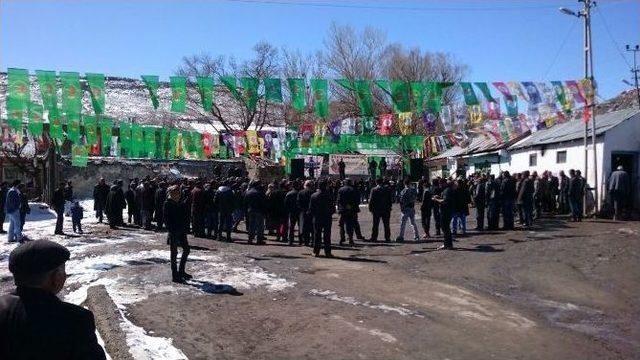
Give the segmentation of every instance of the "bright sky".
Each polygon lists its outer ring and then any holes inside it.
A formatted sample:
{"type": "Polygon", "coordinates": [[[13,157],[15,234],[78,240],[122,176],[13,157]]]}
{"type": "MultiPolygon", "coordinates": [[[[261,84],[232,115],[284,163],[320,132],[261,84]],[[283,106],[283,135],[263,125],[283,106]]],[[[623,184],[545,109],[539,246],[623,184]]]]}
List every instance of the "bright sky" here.
{"type": "MultiPolygon", "coordinates": [[[[230,0],[195,1],[191,0],[126,0],[56,1],[0,0],[0,70],[10,67],[64,71],[102,72],[110,76],[138,77],[143,74],[156,74],[166,79],[178,67],[182,56],[204,52],[233,55],[240,59],[250,55],[251,47],[260,40],[306,52],[321,48],[323,39],[332,21],[360,28],[370,25],[386,31],[390,41],[399,42],[408,47],[417,46],[432,51],[448,52],[470,67],[469,81],[495,81],[524,80],[543,81],[579,78],[583,77],[582,20],[559,12],[558,7],[563,6],[578,10],[582,4],[572,0],[446,1],[230,0]]],[[[640,44],[640,0],[600,0],[593,12],[594,64],[600,97],[609,98],[628,88],[621,80],[630,77],[631,54],[623,49],[626,44],[640,44]]]]}

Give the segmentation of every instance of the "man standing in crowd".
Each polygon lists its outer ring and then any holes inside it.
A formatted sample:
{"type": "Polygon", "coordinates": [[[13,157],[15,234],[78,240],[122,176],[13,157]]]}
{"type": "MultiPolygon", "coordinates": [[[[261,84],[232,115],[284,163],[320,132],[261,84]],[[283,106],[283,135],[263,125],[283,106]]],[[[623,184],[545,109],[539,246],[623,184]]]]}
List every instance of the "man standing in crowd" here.
{"type": "Polygon", "coordinates": [[[172,281],[178,283],[183,283],[193,277],[185,272],[186,263],[190,252],[190,247],[188,243],[186,230],[187,226],[186,216],[189,210],[180,199],[181,195],[179,186],[174,185],[168,188],[168,194],[167,199],[164,204],[164,219],[166,219],[167,237],[167,242],[170,247],[170,258],[172,277],[172,281]],[[177,248],[182,247],[182,253],[179,266],[177,264],[177,248]]]}
{"type": "Polygon", "coordinates": [[[369,160],[369,165],[368,167],[370,179],[375,179],[376,175],[377,163],[374,158],[371,158],[370,162],[369,160]]]}
{"type": "Polygon", "coordinates": [[[205,233],[204,228],[205,223],[206,207],[206,199],[205,195],[204,190],[200,181],[196,181],[195,185],[191,191],[191,208],[189,209],[191,213],[192,228],[194,237],[204,237],[205,233]]]}
{"type": "Polygon", "coordinates": [[[488,212],[487,213],[487,230],[497,230],[499,225],[499,188],[498,181],[496,180],[494,175],[490,175],[490,176],[485,188],[486,188],[485,199],[487,203],[488,212]]]}
{"type": "Polygon", "coordinates": [[[385,242],[390,242],[391,237],[390,228],[390,216],[392,208],[392,194],[390,189],[385,185],[382,177],[376,178],[376,186],[371,191],[368,206],[373,218],[372,232],[370,240],[373,242],[377,241],[380,220],[382,220],[383,225],[385,242]]]}
{"type": "Polygon", "coordinates": [[[115,229],[119,226],[121,226],[124,224],[123,219],[123,210],[127,205],[124,194],[122,190],[122,180],[116,180],[111,187],[108,195],[106,204],[107,218],[111,229],[115,229]]]}
{"type": "Polygon", "coordinates": [[[430,238],[431,217],[432,215],[434,204],[433,197],[434,195],[428,180],[426,180],[425,185],[422,190],[422,198],[420,210],[421,210],[421,221],[424,233],[425,233],[423,237],[426,239],[430,238]]]}
{"type": "Polygon", "coordinates": [[[217,190],[214,197],[214,205],[219,211],[219,223],[217,231],[217,238],[223,241],[231,242],[231,231],[233,220],[232,215],[233,213],[235,200],[233,191],[230,186],[229,180],[225,180],[217,190]],[[227,238],[223,238],[223,231],[225,232],[227,238]]]}
{"type": "Polygon", "coordinates": [[[529,171],[524,171],[522,175],[522,183],[518,195],[517,199],[517,203],[521,206],[523,214],[523,226],[527,227],[531,227],[533,222],[534,191],[534,186],[532,177],[530,177],[529,171]]]}
{"type": "Polygon", "coordinates": [[[249,188],[245,195],[244,202],[246,209],[246,219],[248,235],[248,243],[252,244],[254,239],[257,239],[257,244],[260,245],[264,244],[264,221],[265,211],[267,204],[267,199],[261,184],[260,180],[254,180],[249,183],[249,188]]]}
{"type": "Polygon", "coordinates": [[[515,181],[508,171],[503,171],[503,177],[500,189],[501,195],[502,206],[503,220],[503,230],[514,230],[514,202],[516,198],[516,186],[515,181]]]}
{"type": "Polygon", "coordinates": [[[417,198],[417,190],[412,186],[409,178],[405,178],[404,183],[404,188],[401,192],[399,198],[399,204],[402,215],[401,220],[400,233],[396,240],[398,242],[404,242],[404,233],[407,220],[410,222],[414,232],[414,240],[419,242],[419,231],[415,221],[415,210],[414,206],[417,198]]]}
{"type": "Polygon", "coordinates": [[[20,180],[15,180],[6,195],[6,198],[4,206],[4,210],[9,220],[8,237],[8,242],[21,242],[22,239],[20,215],[21,201],[21,194],[19,188],[18,188],[21,182],[20,180]]]}
{"type": "Polygon", "coordinates": [[[347,178],[343,182],[343,186],[338,190],[337,201],[338,214],[340,215],[339,223],[340,231],[340,245],[344,244],[345,240],[345,227],[346,229],[346,234],[349,241],[349,245],[354,245],[353,236],[356,219],[356,215],[359,205],[359,196],[355,189],[353,188],[351,180],[347,178]]]}
{"type": "Polygon", "coordinates": [[[442,223],[443,241],[443,245],[437,249],[453,250],[453,240],[451,232],[451,228],[449,225],[451,221],[455,204],[454,194],[457,185],[453,180],[448,180],[441,196],[435,196],[433,200],[440,204],[440,214],[442,223]]]}
{"type": "Polygon", "coordinates": [[[7,232],[3,229],[3,225],[6,217],[5,207],[6,197],[8,190],[8,184],[5,180],[0,183],[0,234],[6,234],[7,232]]]}
{"type": "MultiPolygon", "coordinates": [[[[134,181],[130,181],[127,190],[124,194],[126,200],[126,204],[128,217],[128,224],[134,223],[136,225],[138,224],[137,219],[137,205],[135,199],[135,190],[137,185],[134,181]]],[[[164,201],[163,199],[162,205],[164,205],[164,201]]]]}
{"type": "Polygon", "coordinates": [[[65,203],[65,186],[64,182],[60,182],[58,188],[54,192],[52,200],[52,204],[53,208],[57,215],[56,224],[55,228],[54,235],[64,235],[63,230],[64,213],[65,203]]]}
{"type": "Polygon", "coordinates": [[[386,160],[384,156],[380,159],[380,161],[378,165],[380,172],[380,177],[384,178],[386,176],[387,166],[386,160]]]}
{"type": "Polygon", "coordinates": [[[165,182],[161,181],[158,185],[154,195],[154,219],[156,223],[156,231],[162,231],[164,222],[163,206],[166,199],[167,193],[166,189],[167,187],[165,182]]]}
{"type": "Polygon", "coordinates": [[[216,189],[216,184],[214,180],[209,183],[205,184],[204,192],[205,202],[205,221],[206,237],[216,239],[217,232],[218,226],[218,219],[219,214],[218,209],[214,201],[215,197],[216,189]]]}
{"type": "Polygon", "coordinates": [[[309,159],[308,167],[309,177],[313,179],[315,176],[316,163],[312,155],[309,159]]]}
{"type": "Polygon", "coordinates": [[[346,165],[342,157],[339,161],[338,164],[339,176],[340,180],[344,180],[346,176],[346,170],[345,172],[346,166],[346,165]]]}
{"type": "Polygon", "coordinates": [[[31,211],[28,201],[26,190],[24,184],[19,184],[18,187],[20,194],[20,233],[24,242],[25,238],[22,234],[26,220],[26,215],[30,213],[31,211]]]}
{"type": "Polygon", "coordinates": [[[70,257],[69,251],[59,244],[46,240],[37,240],[22,244],[12,251],[9,257],[9,269],[13,275],[16,288],[14,293],[0,297],[0,359],[105,359],[105,355],[97,340],[93,313],[79,306],[63,302],[56,296],[62,289],[66,280],[65,263],[70,257]]]}
{"type": "Polygon", "coordinates": [[[96,212],[96,217],[99,223],[103,223],[103,214],[105,211],[106,202],[109,191],[109,186],[105,182],[105,178],[100,178],[99,182],[94,187],[93,191],[94,209],[96,212]]]}
{"type": "Polygon", "coordinates": [[[559,214],[567,214],[569,207],[569,185],[570,179],[565,174],[563,170],[559,172],[560,177],[559,182],[559,194],[558,198],[559,214]]]}
{"type": "Polygon", "coordinates": [[[475,205],[476,211],[476,226],[475,230],[480,231],[484,230],[485,207],[486,185],[486,175],[482,174],[476,181],[476,186],[474,190],[473,199],[475,205]]]}
{"type": "Polygon", "coordinates": [[[584,189],[581,178],[578,172],[572,169],[569,172],[570,176],[569,189],[569,200],[572,214],[571,221],[576,222],[582,221],[583,209],[583,203],[584,189]]]}
{"type": "Polygon", "coordinates": [[[632,198],[629,189],[629,176],[624,170],[623,166],[620,165],[611,175],[609,179],[608,189],[613,203],[614,212],[613,219],[616,220],[624,220],[623,211],[625,200],[632,198]]]}
{"type": "Polygon", "coordinates": [[[309,206],[310,199],[314,191],[314,184],[312,180],[307,180],[304,184],[304,189],[299,192],[297,198],[297,204],[300,215],[300,225],[299,223],[300,234],[299,243],[309,247],[311,244],[313,233],[313,219],[310,207],[309,206]]]}
{"type": "Polygon", "coordinates": [[[335,205],[331,195],[328,190],[328,184],[326,179],[321,179],[318,184],[318,188],[309,199],[309,211],[313,219],[314,239],[313,252],[316,257],[319,255],[322,244],[324,247],[324,252],[326,257],[332,257],[331,248],[331,233],[332,215],[335,211],[335,205]]]}

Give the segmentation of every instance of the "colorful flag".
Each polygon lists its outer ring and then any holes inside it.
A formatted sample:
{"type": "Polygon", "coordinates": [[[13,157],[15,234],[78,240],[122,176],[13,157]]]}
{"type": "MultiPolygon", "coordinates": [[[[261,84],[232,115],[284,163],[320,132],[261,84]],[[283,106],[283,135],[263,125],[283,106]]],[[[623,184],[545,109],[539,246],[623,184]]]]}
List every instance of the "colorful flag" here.
{"type": "Polygon", "coordinates": [[[72,113],[67,113],[67,139],[74,144],[78,144],[80,139],[80,114],[72,113]]]}
{"type": "Polygon", "coordinates": [[[518,107],[517,96],[513,95],[509,96],[511,97],[504,96],[503,98],[507,112],[507,115],[511,117],[516,117],[518,114],[518,107]]]}
{"type": "Polygon", "coordinates": [[[532,104],[538,104],[542,102],[542,99],[539,91],[535,84],[532,82],[521,82],[522,85],[525,89],[528,96],[529,102],[532,104]]]}
{"type": "Polygon", "coordinates": [[[428,133],[435,133],[436,129],[436,122],[437,118],[436,114],[429,111],[425,111],[422,113],[422,117],[425,130],[428,133]]]}
{"type": "Polygon", "coordinates": [[[567,100],[565,92],[564,87],[561,81],[551,81],[552,86],[556,96],[557,101],[561,104],[562,108],[566,111],[566,108],[567,100]]]}
{"type": "Polygon", "coordinates": [[[493,82],[494,87],[502,94],[506,102],[507,100],[512,101],[513,101],[514,96],[511,92],[508,86],[503,82],[493,82]]]}
{"type": "Polygon", "coordinates": [[[398,114],[398,121],[400,132],[403,135],[409,135],[413,133],[413,128],[412,113],[410,112],[402,112],[398,114]]]}
{"type": "Polygon", "coordinates": [[[392,131],[393,121],[393,114],[382,114],[384,115],[380,115],[379,120],[379,125],[378,127],[380,136],[381,135],[390,135],[392,131]]]}
{"type": "Polygon", "coordinates": [[[29,115],[28,132],[32,135],[36,137],[42,136],[43,130],[43,106],[31,102],[29,109],[29,115]]]}
{"type": "Polygon", "coordinates": [[[142,75],[141,77],[144,84],[149,92],[149,93],[154,109],[158,109],[159,105],[158,91],[159,85],[159,77],[155,75],[142,75]]]}
{"type": "Polygon", "coordinates": [[[215,155],[219,154],[220,144],[220,136],[217,134],[212,134],[210,139],[210,143],[209,143],[211,150],[211,158],[215,155]]]}
{"type": "Polygon", "coordinates": [[[214,83],[213,78],[209,77],[201,76],[197,76],[197,85],[201,100],[203,108],[206,112],[210,112],[212,109],[214,94],[214,83]]]}
{"type": "Polygon", "coordinates": [[[305,97],[306,93],[305,86],[305,80],[301,78],[287,78],[291,96],[291,105],[296,111],[300,112],[304,112],[306,105],[305,97]]]}
{"type": "Polygon", "coordinates": [[[28,70],[20,69],[10,68],[7,75],[8,81],[7,97],[6,101],[8,121],[9,124],[12,129],[17,130],[21,128],[24,118],[28,116],[28,112],[30,101],[30,86],[28,70]]]}
{"type": "Polygon", "coordinates": [[[329,133],[331,137],[331,141],[335,143],[336,143],[340,140],[341,130],[341,120],[336,119],[332,121],[331,121],[328,126],[329,133]]]}
{"type": "Polygon", "coordinates": [[[356,131],[356,123],[355,119],[351,118],[346,118],[342,120],[341,127],[341,134],[348,135],[354,135],[356,131]]]}
{"type": "Polygon", "coordinates": [[[170,82],[172,97],[171,107],[171,111],[174,112],[184,113],[186,110],[186,99],[187,95],[186,90],[186,78],[181,76],[170,76],[170,82]]]}
{"type": "Polygon", "coordinates": [[[314,124],[312,123],[304,123],[300,126],[299,130],[300,138],[300,147],[309,147],[314,131],[314,124]]]}
{"type": "Polygon", "coordinates": [[[440,117],[445,131],[448,132],[453,130],[453,126],[455,121],[455,114],[452,106],[450,105],[445,105],[447,106],[443,106],[440,112],[440,117]]]}
{"type": "Polygon", "coordinates": [[[316,116],[324,119],[328,117],[329,113],[328,85],[327,79],[311,79],[310,82],[313,95],[314,103],[314,110],[316,116]]]}
{"type": "Polygon", "coordinates": [[[282,89],[281,80],[278,78],[267,78],[263,80],[265,89],[265,96],[266,100],[275,103],[282,103],[283,100],[281,87],[282,89]]]}
{"type": "Polygon", "coordinates": [[[82,106],[82,91],[80,85],[79,74],[76,72],[60,72],[60,76],[62,87],[62,100],[63,110],[67,116],[72,115],[80,116],[82,106]]]}
{"type": "Polygon", "coordinates": [[[478,87],[483,95],[483,96],[487,102],[491,103],[491,102],[495,103],[496,101],[491,94],[488,86],[487,83],[483,82],[475,82],[476,87],[478,87]]]}
{"type": "Polygon", "coordinates": [[[454,84],[450,82],[427,82],[427,89],[428,90],[427,97],[427,109],[435,113],[439,113],[442,107],[442,102],[443,90],[448,87],[454,84]]]}
{"type": "Polygon", "coordinates": [[[234,141],[233,143],[234,149],[234,153],[236,157],[239,157],[245,153],[246,149],[246,144],[244,131],[236,131],[238,132],[234,132],[234,138],[233,136],[234,141]]]}
{"type": "Polygon", "coordinates": [[[394,112],[398,114],[401,113],[410,112],[411,110],[409,84],[407,81],[397,80],[392,80],[390,84],[391,84],[391,95],[393,104],[394,112]]]}
{"type": "Polygon", "coordinates": [[[480,105],[471,105],[473,106],[468,106],[469,116],[470,122],[472,126],[476,126],[480,125],[483,121],[484,116],[483,115],[482,109],[480,105]]]}
{"type": "Polygon", "coordinates": [[[528,102],[530,102],[530,100],[528,96],[523,89],[520,83],[515,81],[511,81],[507,83],[508,87],[511,89],[511,93],[517,96],[518,98],[523,99],[528,102]]]}
{"type": "Polygon", "coordinates": [[[492,102],[487,102],[487,117],[490,119],[495,120],[499,120],[501,117],[500,107],[499,103],[498,103],[494,101],[490,101],[492,102]]]}
{"type": "Polygon", "coordinates": [[[50,71],[36,70],[36,75],[38,80],[39,86],[44,108],[49,111],[52,111],[57,108],[56,78],[56,71],[50,71]]]}
{"type": "Polygon", "coordinates": [[[565,82],[565,83],[569,91],[572,95],[574,100],[579,103],[586,103],[586,100],[583,94],[577,81],[573,80],[569,80],[565,82]]]}
{"type": "Polygon", "coordinates": [[[580,87],[584,96],[587,105],[592,105],[594,104],[595,96],[595,90],[593,84],[593,82],[589,79],[584,79],[580,80],[580,87]]]}
{"type": "Polygon", "coordinates": [[[243,91],[243,98],[247,108],[249,112],[255,112],[257,104],[258,98],[258,93],[259,81],[257,78],[245,77],[241,77],[240,81],[243,91]]]}
{"type": "Polygon", "coordinates": [[[85,115],[83,118],[84,126],[85,140],[87,145],[94,145],[97,140],[97,120],[95,116],[91,116],[85,115]]]}
{"type": "Polygon", "coordinates": [[[212,152],[211,145],[213,136],[209,133],[205,131],[202,135],[203,150],[204,154],[207,158],[211,158],[212,152]]]}
{"type": "Polygon", "coordinates": [[[83,145],[74,145],[76,144],[72,145],[72,166],[77,167],[86,167],[88,162],[88,150],[87,146],[83,145]]]}
{"type": "Polygon", "coordinates": [[[113,123],[112,119],[104,117],[99,118],[99,123],[101,135],[102,152],[109,155],[109,148],[112,142],[112,133],[113,123]]]}
{"type": "Polygon", "coordinates": [[[85,73],[87,82],[89,86],[89,91],[91,99],[95,114],[99,115],[104,113],[105,107],[105,78],[104,74],[85,73]]]}
{"type": "Polygon", "coordinates": [[[463,94],[466,105],[471,106],[478,105],[479,101],[474,91],[471,83],[467,82],[461,82],[459,83],[463,91],[463,94]]]}
{"type": "Polygon", "coordinates": [[[251,154],[255,155],[260,153],[260,149],[258,139],[257,132],[254,130],[247,130],[246,133],[247,145],[248,153],[251,154]]]}
{"type": "Polygon", "coordinates": [[[375,132],[376,126],[376,122],[374,117],[372,116],[366,116],[368,117],[363,117],[361,120],[362,128],[362,132],[365,134],[371,134],[375,132]]]}

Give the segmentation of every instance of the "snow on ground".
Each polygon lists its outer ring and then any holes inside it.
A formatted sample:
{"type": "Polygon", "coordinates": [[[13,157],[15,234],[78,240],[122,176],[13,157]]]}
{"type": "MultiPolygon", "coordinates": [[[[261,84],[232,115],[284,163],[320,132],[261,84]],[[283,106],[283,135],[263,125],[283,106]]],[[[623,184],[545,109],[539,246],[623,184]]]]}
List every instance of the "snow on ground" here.
{"type": "MultiPolygon", "coordinates": [[[[146,330],[132,323],[126,316],[127,306],[147,299],[150,295],[163,294],[190,294],[196,296],[204,296],[230,287],[240,290],[262,287],[270,291],[281,291],[296,284],[251,264],[232,265],[227,262],[222,257],[192,249],[187,269],[194,277],[194,281],[189,282],[190,286],[175,284],[163,278],[162,272],[169,274],[169,251],[166,247],[157,249],[164,242],[158,242],[156,233],[144,231],[129,231],[123,236],[117,236],[106,239],[95,237],[90,226],[96,223],[92,200],[84,200],[80,202],[85,211],[82,223],[85,234],[75,237],[53,236],[56,220],[56,214],[44,204],[36,203],[30,204],[31,212],[27,217],[24,234],[31,240],[49,239],[66,246],[71,253],[71,258],[66,265],[67,279],[63,299],[74,304],[82,304],[86,298],[88,288],[95,285],[104,285],[122,315],[121,327],[125,333],[130,350],[135,359],[187,359],[183,352],[172,345],[172,339],[150,335],[146,330]],[[124,246],[113,246],[138,243],[147,249],[142,251],[124,246]]],[[[9,254],[17,245],[0,240],[0,280],[7,282],[11,277],[7,264],[9,254]]],[[[71,224],[70,217],[65,217],[64,229],[65,233],[71,233],[71,224]]]]}

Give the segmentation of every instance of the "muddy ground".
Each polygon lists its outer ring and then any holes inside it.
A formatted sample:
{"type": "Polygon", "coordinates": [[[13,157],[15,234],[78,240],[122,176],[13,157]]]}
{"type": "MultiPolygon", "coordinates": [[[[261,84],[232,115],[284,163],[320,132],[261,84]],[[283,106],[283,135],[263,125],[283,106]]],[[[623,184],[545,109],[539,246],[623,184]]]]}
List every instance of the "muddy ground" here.
{"type": "MultiPolygon", "coordinates": [[[[100,269],[98,275],[80,270],[71,275],[63,297],[82,302],[82,289],[91,284],[103,283],[135,330],[141,328],[150,336],[166,339],[175,350],[149,354],[149,342],[137,340],[128,327],[127,342],[136,358],[249,359],[626,359],[640,358],[640,275],[639,259],[640,223],[590,220],[576,225],[557,218],[541,219],[531,231],[469,233],[456,239],[456,251],[435,251],[441,240],[399,243],[357,243],[356,247],[334,247],[335,259],[315,258],[308,247],[289,246],[270,240],[266,246],[247,245],[245,233],[238,233],[234,244],[192,238],[194,260],[187,268],[196,278],[186,286],[171,283],[164,235],[130,229],[111,231],[104,225],[88,224],[88,235],[73,240],[77,247],[91,246],[75,254],[77,268],[100,269]],[[82,265],[94,259],[90,266],[82,265]]],[[[370,234],[370,216],[366,211],[359,216],[365,237],[370,234]]],[[[391,234],[397,234],[400,219],[394,209],[391,234]]],[[[2,287],[6,289],[11,278],[3,276],[2,287]]],[[[469,228],[476,226],[470,216],[469,228]]],[[[332,237],[337,244],[337,228],[332,237]]]]}

